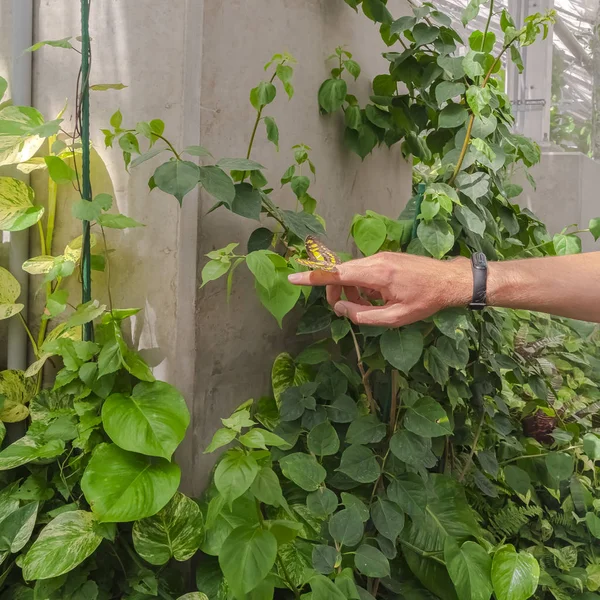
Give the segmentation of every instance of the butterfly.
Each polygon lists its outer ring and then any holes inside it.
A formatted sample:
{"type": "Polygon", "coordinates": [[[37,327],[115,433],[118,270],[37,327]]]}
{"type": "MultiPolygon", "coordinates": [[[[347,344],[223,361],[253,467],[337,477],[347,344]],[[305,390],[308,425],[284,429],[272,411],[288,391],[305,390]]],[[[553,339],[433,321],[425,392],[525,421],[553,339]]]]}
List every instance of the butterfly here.
{"type": "Polygon", "coordinates": [[[296,259],[299,264],[315,269],[331,272],[337,272],[337,265],[341,264],[341,259],[335,253],[330,250],[322,243],[312,236],[308,236],[305,241],[305,246],[308,257],[307,259],[296,259]]]}

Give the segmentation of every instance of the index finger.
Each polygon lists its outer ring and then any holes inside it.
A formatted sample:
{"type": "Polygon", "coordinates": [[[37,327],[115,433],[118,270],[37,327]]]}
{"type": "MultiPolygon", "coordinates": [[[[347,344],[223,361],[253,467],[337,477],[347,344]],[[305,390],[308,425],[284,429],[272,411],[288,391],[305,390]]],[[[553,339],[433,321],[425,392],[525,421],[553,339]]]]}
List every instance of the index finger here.
{"type": "Polygon", "coordinates": [[[295,285],[314,286],[337,285],[362,287],[366,287],[379,290],[384,286],[378,270],[373,268],[372,261],[368,258],[350,261],[339,265],[335,271],[331,272],[319,270],[292,274],[288,276],[288,280],[295,285]]]}

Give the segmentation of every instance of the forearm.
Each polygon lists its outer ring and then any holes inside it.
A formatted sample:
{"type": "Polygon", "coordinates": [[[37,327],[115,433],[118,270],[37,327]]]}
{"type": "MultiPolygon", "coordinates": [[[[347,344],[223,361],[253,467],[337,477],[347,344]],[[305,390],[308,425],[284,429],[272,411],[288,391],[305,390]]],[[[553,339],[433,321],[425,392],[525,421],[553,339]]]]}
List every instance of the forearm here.
{"type": "Polygon", "coordinates": [[[488,274],[488,304],[492,306],[537,311],[587,321],[600,322],[600,252],[583,254],[518,260],[502,262],[490,262],[488,274]]]}

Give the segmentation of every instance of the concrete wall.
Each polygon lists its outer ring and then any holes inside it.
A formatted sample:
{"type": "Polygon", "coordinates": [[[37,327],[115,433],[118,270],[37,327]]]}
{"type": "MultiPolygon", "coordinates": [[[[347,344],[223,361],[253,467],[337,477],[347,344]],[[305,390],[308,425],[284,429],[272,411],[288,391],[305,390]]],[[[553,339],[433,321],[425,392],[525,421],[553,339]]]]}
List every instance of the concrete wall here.
{"type": "MultiPolygon", "coordinates": [[[[567,226],[575,223],[586,229],[590,219],[600,216],[600,164],[580,153],[545,151],[539,164],[534,167],[531,172],[537,184],[534,191],[523,176],[521,183],[525,190],[518,202],[531,209],[540,219],[546,223],[551,233],[557,233],[567,226]]],[[[584,251],[600,250],[600,244],[594,242],[593,238],[589,235],[582,235],[584,251]]]]}
{"type": "MultiPolygon", "coordinates": [[[[320,213],[327,219],[329,236],[337,249],[345,249],[348,226],[354,213],[369,208],[397,217],[410,194],[411,172],[397,151],[380,150],[363,163],[343,147],[340,117],[320,117],[316,100],[318,86],[329,75],[325,59],[338,44],[347,44],[363,68],[363,75],[352,91],[366,98],[370,79],[386,68],[376,27],[339,0],[280,1],[193,0],[129,2],[122,0],[93,0],[91,18],[93,57],[92,83],[125,83],[126,90],[92,94],[92,136],[98,155],[94,160],[93,191],[113,193],[118,210],[147,224],[145,229],[114,233],[108,245],[115,250],[110,280],[115,306],[143,306],[144,312],[134,320],[129,334],[155,368],[156,375],[175,384],[185,393],[193,415],[192,427],[179,456],[184,472],[184,487],[188,492],[201,493],[213,460],[201,455],[220,419],[247,398],[268,393],[271,362],[278,352],[295,345],[293,332],[283,332],[259,304],[246,271],[238,270],[231,303],[226,304],[224,285],[219,283],[199,289],[199,274],[208,251],[238,240],[243,248],[253,227],[242,219],[223,211],[204,216],[213,201],[196,192],[188,194],[181,210],[173,198],[146,188],[154,164],[148,163],[126,174],[118,150],[105,150],[100,130],[119,107],[127,124],[159,117],[167,123],[166,135],[177,145],[203,144],[217,156],[244,156],[254,115],[248,100],[249,90],[265,77],[263,66],[273,53],[288,50],[297,57],[296,96],[290,103],[282,92],[267,112],[276,118],[281,132],[281,152],[276,154],[260,127],[253,157],[268,167],[267,175],[275,186],[286,167],[294,161],[290,146],[301,141],[313,147],[312,157],[317,166],[317,179],[311,191],[320,202],[320,213]]],[[[44,48],[34,55],[34,105],[52,119],[70,98],[64,127],[71,130],[79,54],[65,49],[44,48]]],[[[54,39],[79,35],[79,12],[73,0],[35,0],[35,40],[54,39]]],[[[77,195],[63,188],[59,199],[60,213],[55,248],[59,250],[80,231],[70,218],[70,205],[77,195]]],[[[0,0],[1,31],[10,30],[10,0],[0,0]]],[[[0,74],[8,76],[9,47],[0,39],[0,74]]],[[[106,276],[95,276],[94,294],[106,301],[106,276]]],[[[38,174],[32,179],[39,201],[45,201],[45,178],[38,174]]],[[[397,17],[407,12],[404,0],[390,0],[389,6],[397,17]]],[[[295,203],[290,196],[276,191],[275,201],[291,208],[295,203]]],[[[32,310],[40,310],[35,292],[40,282],[31,285],[32,310]]],[[[38,252],[33,235],[32,254],[38,252]]]]}
{"type": "MultiPolygon", "coordinates": [[[[275,5],[267,0],[239,1],[205,2],[201,97],[201,140],[216,155],[243,155],[248,143],[254,112],[248,101],[248,90],[265,77],[262,65],[273,53],[288,49],[297,59],[295,83],[297,94],[290,103],[280,90],[275,104],[268,107],[267,114],[274,116],[280,125],[281,150],[278,155],[261,130],[252,157],[269,167],[266,174],[277,190],[279,178],[293,161],[291,145],[301,142],[313,147],[312,157],[317,167],[317,179],[311,191],[319,202],[319,211],[328,222],[328,235],[338,249],[347,249],[348,226],[353,215],[368,208],[393,216],[398,216],[409,195],[411,175],[398,150],[380,149],[363,163],[343,146],[341,117],[320,117],[315,94],[332,65],[326,66],[325,59],[337,45],[346,44],[363,68],[363,75],[353,88],[357,95],[367,98],[371,79],[386,68],[377,29],[364,18],[354,14],[343,2],[329,0],[298,2],[286,0],[275,5]],[[232,22],[247,24],[231,35],[232,22]]],[[[193,459],[187,473],[193,473],[192,489],[197,494],[201,489],[213,461],[201,455],[224,414],[249,398],[270,392],[270,369],[273,358],[284,348],[292,350],[302,341],[295,337],[293,324],[283,333],[257,301],[245,268],[236,273],[233,298],[226,304],[224,282],[205,287],[199,293],[196,318],[197,340],[196,392],[194,402],[194,433],[189,454],[193,459]]],[[[200,218],[199,269],[203,263],[204,254],[231,241],[240,241],[242,248],[255,225],[225,211],[200,218]]],[[[273,199],[287,208],[294,208],[295,199],[290,192],[276,192],[273,199]]],[[[399,16],[408,12],[401,2],[391,2],[392,11],[399,16]]],[[[212,205],[213,199],[203,198],[203,212],[212,205]]]]}

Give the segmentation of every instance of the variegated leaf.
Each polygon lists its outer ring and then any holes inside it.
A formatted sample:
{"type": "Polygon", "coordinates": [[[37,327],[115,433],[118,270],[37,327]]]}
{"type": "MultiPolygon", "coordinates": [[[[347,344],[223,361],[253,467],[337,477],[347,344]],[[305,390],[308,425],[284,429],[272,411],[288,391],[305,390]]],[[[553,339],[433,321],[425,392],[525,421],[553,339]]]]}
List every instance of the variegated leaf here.
{"type": "Polygon", "coordinates": [[[44,528],[25,556],[22,562],[23,576],[25,580],[47,579],[53,577],[57,577],[72,570],[93,553],[100,544],[103,538],[96,530],[93,515],[85,511],[73,511],[60,514],[44,528]]]}
{"type": "Polygon", "coordinates": [[[193,500],[178,492],[165,507],[155,516],[135,522],[133,529],[133,541],[135,549],[142,558],[153,565],[163,565],[173,558],[179,561],[185,561],[192,557],[197,550],[202,540],[202,515],[198,506],[193,500]]]}
{"type": "Polygon", "coordinates": [[[25,419],[29,414],[28,404],[35,394],[35,381],[26,377],[24,371],[12,370],[0,371],[0,395],[4,396],[4,401],[0,415],[0,421],[11,423],[19,422],[25,419]]]}
{"type": "Polygon", "coordinates": [[[44,212],[44,207],[33,204],[34,191],[27,184],[11,177],[0,177],[0,229],[7,231],[18,231],[26,229],[39,221],[44,212]]]}

